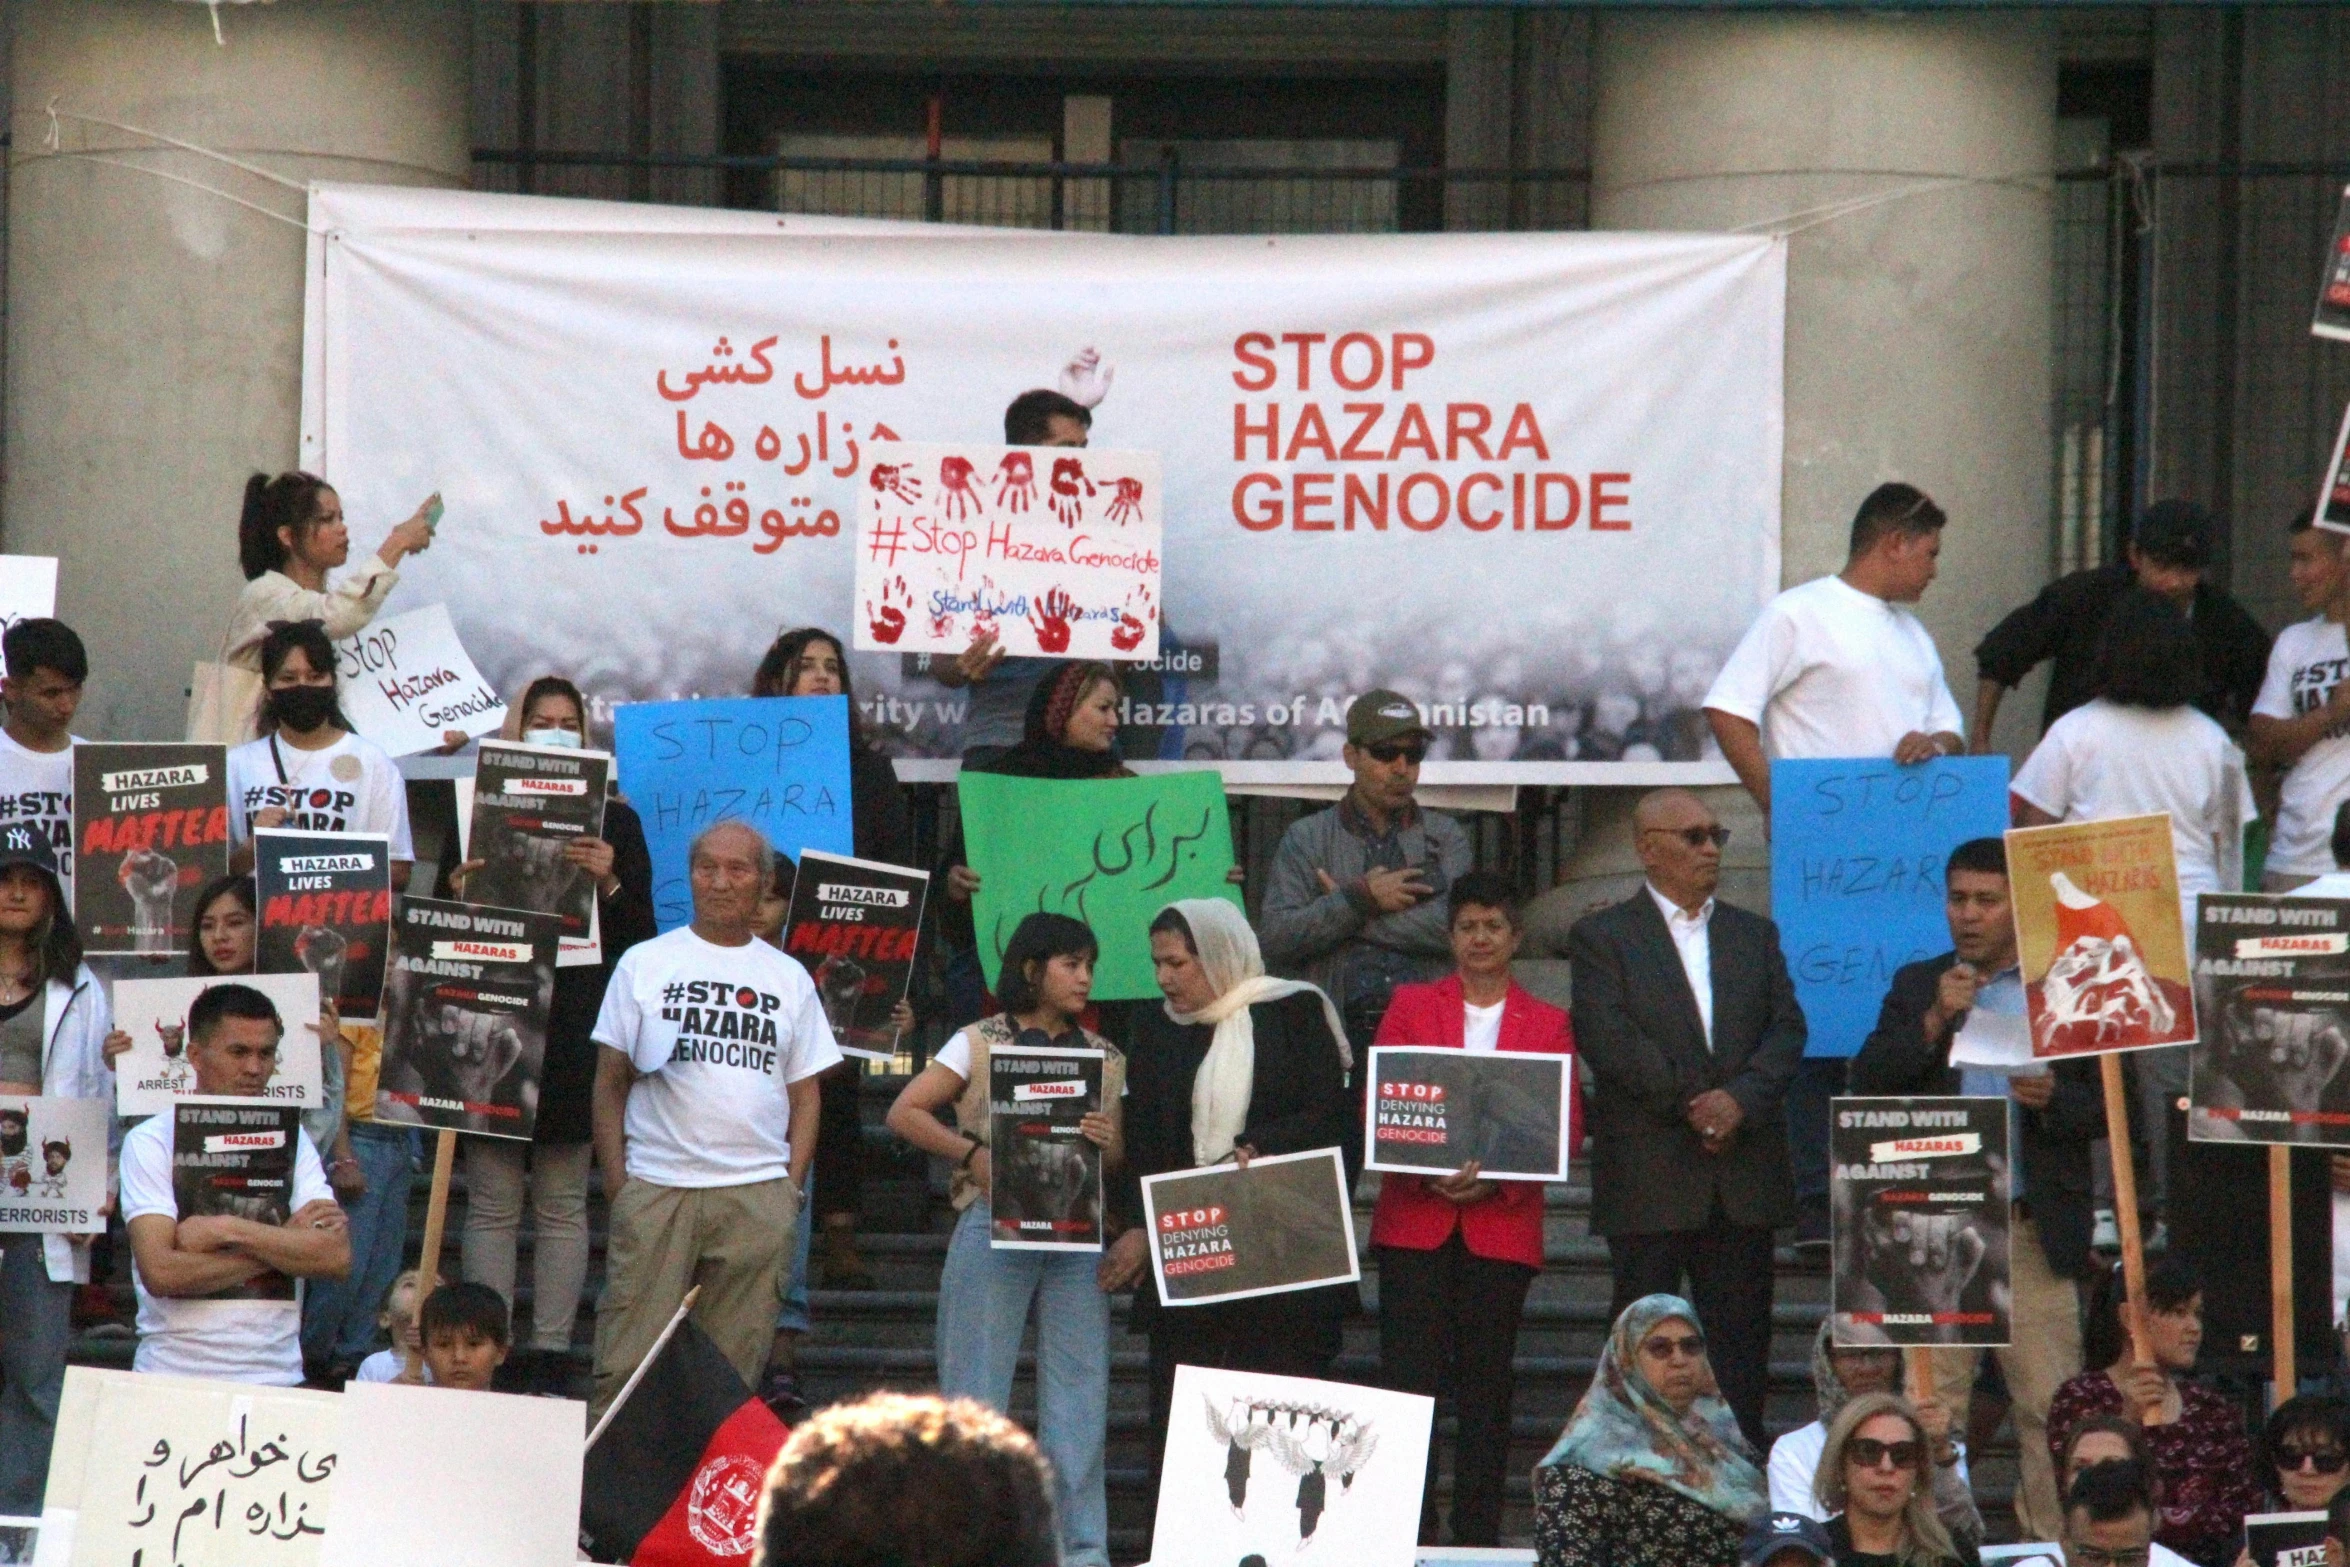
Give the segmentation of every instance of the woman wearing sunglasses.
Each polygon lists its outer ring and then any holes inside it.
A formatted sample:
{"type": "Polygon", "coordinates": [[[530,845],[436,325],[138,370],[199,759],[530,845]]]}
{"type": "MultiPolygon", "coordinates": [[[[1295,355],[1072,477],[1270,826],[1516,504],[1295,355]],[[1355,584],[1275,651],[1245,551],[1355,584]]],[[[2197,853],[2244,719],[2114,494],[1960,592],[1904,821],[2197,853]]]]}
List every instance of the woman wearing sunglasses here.
{"type": "Polygon", "coordinates": [[[1736,1567],[1746,1529],[1768,1512],[1768,1493],[1757,1460],[1715,1385],[1696,1311],[1678,1295],[1652,1294],[1634,1301],[1618,1318],[1601,1353],[1593,1379],[1563,1434],[1534,1474],[1536,1544],[1539,1567],[1736,1567]]]}
{"type": "MultiPolygon", "coordinates": [[[[2266,1422],[2259,1442],[2265,1473],[2271,1477],[2265,1511],[2299,1512],[2329,1509],[2350,1479],[2350,1403],[2330,1395],[2297,1396],[2276,1407],[2266,1422]]],[[[2254,1567],[2248,1550],[2238,1556],[2236,1567],[2254,1567]]]]}
{"type": "Polygon", "coordinates": [[[1897,1395],[1881,1392],[1857,1395],[1844,1405],[1828,1428],[1825,1453],[1814,1483],[1817,1502],[1832,1515],[1827,1525],[1837,1567],[1976,1567],[1978,1559],[1972,1541],[1955,1539],[1937,1514],[1927,1472],[1933,1445],[1915,1408],[1897,1395]]]}

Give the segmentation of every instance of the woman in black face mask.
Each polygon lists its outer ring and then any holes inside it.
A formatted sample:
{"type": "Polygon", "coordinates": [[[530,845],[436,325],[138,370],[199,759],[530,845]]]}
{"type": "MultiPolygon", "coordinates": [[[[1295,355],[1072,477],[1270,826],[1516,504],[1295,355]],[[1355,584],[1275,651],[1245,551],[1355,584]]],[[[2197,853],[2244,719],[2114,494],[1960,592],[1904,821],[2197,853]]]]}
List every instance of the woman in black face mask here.
{"type": "Polygon", "coordinates": [[[413,855],[403,779],[391,758],[373,743],[351,732],[337,704],[335,652],[322,623],[313,621],[275,623],[261,642],[260,656],[265,688],[259,738],[229,751],[227,765],[235,871],[250,873],[254,859],[252,832],[274,828],[319,832],[388,834],[394,887],[404,887],[413,855]]]}

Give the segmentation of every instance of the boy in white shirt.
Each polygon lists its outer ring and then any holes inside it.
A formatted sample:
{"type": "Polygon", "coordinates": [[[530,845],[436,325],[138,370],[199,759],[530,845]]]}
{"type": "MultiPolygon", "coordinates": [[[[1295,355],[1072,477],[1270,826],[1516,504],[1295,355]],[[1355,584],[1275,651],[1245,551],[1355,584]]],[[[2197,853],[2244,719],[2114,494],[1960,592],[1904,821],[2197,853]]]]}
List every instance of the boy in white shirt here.
{"type": "Polygon", "coordinates": [[[2264,890],[2285,893],[2335,869],[2328,842],[2337,806],[2350,795],[2350,645],[2343,626],[2350,609],[2350,560],[2345,560],[2343,535],[2314,526],[2312,513],[2305,511],[2290,524],[2290,580],[2296,596],[2312,618],[2283,628],[2273,643],[2266,673],[2245,731],[2245,747],[2253,762],[2286,768],[2263,876],[2264,890]]]}
{"type": "Polygon", "coordinates": [[[75,738],[70,731],[88,673],[87,655],[79,636],[61,621],[47,618],[19,621],[0,641],[7,673],[0,681],[0,701],[6,704],[5,724],[0,726],[0,822],[32,821],[47,838],[56,856],[58,878],[70,907],[73,892],[72,749],[75,738]]]}
{"type": "Polygon", "coordinates": [[[593,1414],[599,1415],[653,1344],[689,1289],[699,1285],[693,1318],[749,1384],[757,1384],[768,1353],[818,1131],[818,1074],[841,1059],[808,970],[753,934],[760,899],[772,876],[773,850],[755,828],[729,820],[703,831],[688,852],[693,922],[629,950],[615,967],[593,1034],[599,1047],[593,1106],[595,1152],[611,1207],[606,1288],[597,1312],[593,1414]]]}
{"type": "MultiPolygon", "coordinates": [[[[348,1227],[307,1134],[298,1130],[289,1215],[282,1225],[226,1215],[180,1216],[173,1167],[175,1116],[159,1113],[125,1135],[120,1158],[121,1202],[133,1251],[140,1340],[134,1362],[136,1371],[286,1386],[303,1382],[299,1327],[301,1284],[283,1281],[342,1277],[351,1263],[348,1227]]],[[[283,1027],[269,998],[247,985],[217,985],[198,998],[189,1016],[187,1055],[195,1069],[197,1094],[259,1100],[275,1067],[283,1027]]]]}
{"type": "MultiPolygon", "coordinates": [[[[1871,492],[1855,513],[1844,570],[1784,591],[1771,601],[1728,658],[1702,704],[1721,751],[1769,822],[1771,758],[1889,758],[1903,766],[1964,751],[1963,717],[1949,688],[1932,638],[1910,610],[1934,579],[1946,515],[1923,491],[1905,483],[1885,483],[1871,492]]],[[[1797,1247],[1824,1249],[1829,1242],[1827,1100],[1844,1089],[1847,1062],[1860,1040],[1824,1041],[1836,1053],[1808,1055],[1799,1065],[1785,1102],[1791,1160],[1798,1190],[1797,1247]]]]}

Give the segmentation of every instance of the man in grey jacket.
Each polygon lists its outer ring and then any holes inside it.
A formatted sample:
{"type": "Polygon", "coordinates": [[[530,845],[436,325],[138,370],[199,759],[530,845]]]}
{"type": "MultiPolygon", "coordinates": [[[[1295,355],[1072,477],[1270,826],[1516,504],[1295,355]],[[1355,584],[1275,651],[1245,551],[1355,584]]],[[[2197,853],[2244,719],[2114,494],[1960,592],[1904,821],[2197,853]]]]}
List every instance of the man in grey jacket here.
{"type": "Polygon", "coordinates": [[[1453,966],[1444,896],[1454,878],[1473,868],[1468,835],[1451,817],[1418,809],[1413,797],[1430,736],[1414,704],[1396,692],[1375,689],[1350,705],[1343,756],[1355,779],[1349,791],[1333,808],[1306,816],[1288,828],[1277,850],[1258,926],[1263,953],[1273,972],[1317,983],[1338,1004],[1359,1061],[1371,1041],[1397,984],[1437,979],[1453,966]]]}

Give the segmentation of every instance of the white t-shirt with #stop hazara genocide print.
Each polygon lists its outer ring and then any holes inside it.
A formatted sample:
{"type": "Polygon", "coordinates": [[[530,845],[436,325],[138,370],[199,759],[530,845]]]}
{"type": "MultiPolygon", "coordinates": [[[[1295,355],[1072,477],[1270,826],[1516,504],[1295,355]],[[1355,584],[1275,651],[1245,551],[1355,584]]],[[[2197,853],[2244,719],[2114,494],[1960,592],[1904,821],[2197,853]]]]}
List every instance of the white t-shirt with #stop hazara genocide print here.
{"type": "Polygon", "coordinates": [[[630,1090],[625,1118],[627,1176],[666,1187],[699,1188],[746,1184],[787,1177],[790,1155],[788,1087],[842,1060],[815,988],[804,966],[761,940],[733,948],[710,943],[685,926],[630,949],[616,965],[593,1034],[596,1042],[627,1054],[641,1076],[630,1090]]]}
{"type": "Polygon", "coordinates": [[[381,832],[389,835],[392,861],[414,860],[404,780],[395,761],[382,749],[359,735],[347,734],[333,745],[313,752],[300,749],[273,735],[230,749],[226,762],[232,841],[240,847],[252,837],[252,817],[262,809],[275,807],[287,810],[286,830],[327,832],[381,832]]]}

